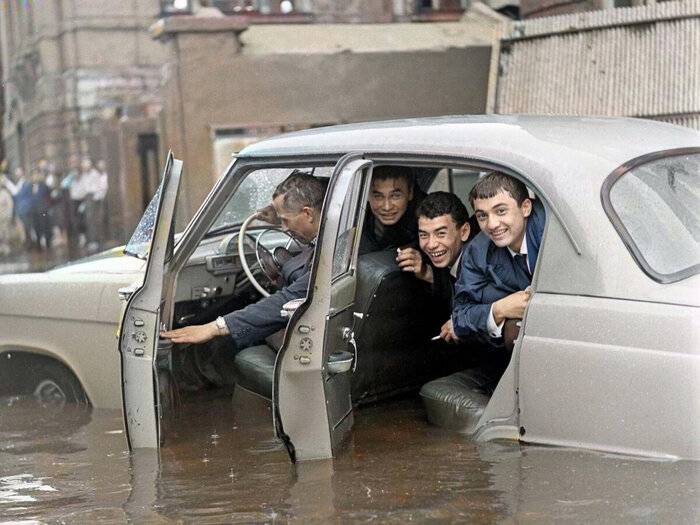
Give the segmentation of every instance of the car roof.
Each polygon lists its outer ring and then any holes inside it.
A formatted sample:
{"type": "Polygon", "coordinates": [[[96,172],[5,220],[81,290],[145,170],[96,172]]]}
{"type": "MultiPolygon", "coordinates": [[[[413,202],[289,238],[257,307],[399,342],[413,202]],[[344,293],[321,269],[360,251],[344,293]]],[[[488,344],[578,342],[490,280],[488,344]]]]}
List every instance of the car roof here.
{"type": "Polygon", "coordinates": [[[264,140],[249,146],[239,153],[238,157],[256,157],[341,154],[348,152],[399,153],[421,155],[439,155],[477,159],[517,159],[542,165],[556,165],[562,159],[569,165],[573,159],[579,164],[603,167],[602,178],[616,167],[633,158],[653,152],[675,148],[700,146],[700,133],[691,129],[654,121],[630,118],[540,116],[529,115],[476,115],[472,116],[449,116],[360,123],[325,127],[284,134],[264,140]]]}

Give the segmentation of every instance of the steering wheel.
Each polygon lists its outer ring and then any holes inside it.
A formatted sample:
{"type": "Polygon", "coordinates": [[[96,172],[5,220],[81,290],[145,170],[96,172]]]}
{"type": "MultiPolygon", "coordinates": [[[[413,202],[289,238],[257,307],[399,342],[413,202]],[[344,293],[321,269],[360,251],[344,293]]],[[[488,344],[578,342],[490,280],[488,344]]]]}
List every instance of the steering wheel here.
{"type": "MultiPolygon", "coordinates": [[[[295,240],[288,232],[277,227],[269,227],[260,234],[255,240],[255,249],[256,261],[266,278],[274,285],[278,287],[282,287],[282,279],[281,268],[289,255],[288,248],[295,240]],[[290,237],[284,249],[280,246],[275,248],[273,252],[266,248],[259,240],[270,231],[281,232],[290,237]]],[[[262,296],[267,298],[270,294],[260,283],[251,271],[245,256],[244,243],[245,238],[251,239],[254,237],[247,233],[247,229],[251,222],[259,218],[256,211],[244,221],[238,233],[238,243],[237,241],[238,254],[244,271],[251,283],[262,296]]]]}

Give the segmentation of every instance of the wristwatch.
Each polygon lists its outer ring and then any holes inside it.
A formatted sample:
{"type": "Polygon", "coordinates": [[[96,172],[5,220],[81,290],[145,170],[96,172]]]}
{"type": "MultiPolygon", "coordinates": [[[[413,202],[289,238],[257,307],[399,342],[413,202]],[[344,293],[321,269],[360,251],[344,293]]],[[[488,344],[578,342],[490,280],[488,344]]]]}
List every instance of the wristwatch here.
{"type": "Polygon", "coordinates": [[[220,316],[216,318],[215,323],[216,326],[220,335],[228,335],[229,331],[227,326],[223,317],[220,316]]]}

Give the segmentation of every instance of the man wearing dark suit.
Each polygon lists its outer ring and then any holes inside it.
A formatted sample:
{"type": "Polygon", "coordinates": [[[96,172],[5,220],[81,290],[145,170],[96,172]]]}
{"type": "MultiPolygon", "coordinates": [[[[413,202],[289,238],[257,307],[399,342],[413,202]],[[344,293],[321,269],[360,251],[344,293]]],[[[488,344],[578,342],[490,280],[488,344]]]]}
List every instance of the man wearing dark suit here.
{"type": "Polygon", "coordinates": [[[530,296],[529,288],[537,259],[545,223],[545,212],[541,202],[529,198],[528,191],[523,183],[509,176],[494,172],[480,179],[470,193],[470,199],[481,231],[467,247],[461,259],[460,274],[455,286],[455,295],[452,317],[454,332],[458,338],[479,335],[488,337],[493,346],[511,348],[517,333],[517,321],[522,318],[530,296]]]}
{"type": "Polygon", "coordinates": [[[265,338],[284,328],[288,320],[280,315],[281,307],[290,300],[307,297],[312,257],[321,217],[321,212],[326,186],[324,182],[307,173],[293,172],[290,176],[277,186],[274,192],[272,205],[261,212],[261,219],[271,222],[279,221],[285,229],[307,245],[301,252],[283,265],[281,271],[285,285],[275,293],[237,311],[232,312],[209,323],[189,326],[161,333],[161,337],[170,339],[175,343],[204,343],[218,336],[227,336],[231,338],[235,348],[239,350],[263,342],[265,338]]]}
{"type": "Polygon", "coordinates": [[[417,205],[425,194],[415,186],[413,170],[409,167],[397,166],[378,166],[373,170],[371,187],[368,201],[369,207],[365,217],[359,249],[359,255],[391,248],[395,248],[415,243],[417,236],[417,229],[415,211],[417,205]]]}
{"type": "Polygon", "coordinates": [[[420,249],[425,256],[412,247],[399,250],[396,260],[402,270],[414,273],[416,277],[430,283],[433,296],[439,305],[445,305],[445,316],[449,319],[442,325],[439,337],[449,343],[455,343],[459,341],[455,335],[450,317],[454,292],[454,284],[458,275],[460,259],[463,247],[470,238],[471,231],[468,210],[455,194],[445,192],[435,192],[426,196],[417,208],[418,238],[420,249]]]}

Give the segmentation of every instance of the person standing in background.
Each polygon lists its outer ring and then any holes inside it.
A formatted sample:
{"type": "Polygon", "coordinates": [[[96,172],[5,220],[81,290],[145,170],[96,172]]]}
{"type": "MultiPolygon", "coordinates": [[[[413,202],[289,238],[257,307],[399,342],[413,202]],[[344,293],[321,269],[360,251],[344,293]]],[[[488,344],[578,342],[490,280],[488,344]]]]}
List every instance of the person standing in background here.
{"type": "Polygon", "coordinates": [[[50,200],[48,212],[48,226],[51,231],[51,237],[54,239],[59,239],[64,231],[64,219],[62,211],[62,203],[59,177],[56,172],[54,164],[45,159],[41,159],[38,163],[39,170],[41,171],[44,181],[50,192],[50,200]]]}
{"type": "Polygon", "coordinates": [[[79,226],[79,217],[78,208],[80,204],[79,191],[77,187],[74,191],[73,187],[77,182],[80,177],[80,163],[78,155],[70,155],[68,162],[68,170],[61,182],[60,186],[63,204],[63,216],[68,244],[70,254],[74,254],[79,242],[79,237],[80,233],[79,226]],[[74,200],[74,194],[77,198],[74,200]]]}
{"type": "Polygon", "coordinates": [[[17,167],[14,174],[14,182],[8,180],[6,186],[12,194],[14,199],[15,211],[22,227],[25,246],[30,247],[33,241],[32,235],[31,212],[31,190],[29,182],[26,180],[23,168],[17,167]]]}
{"type": "Polygon", "coordinates": [[[7,161],[3,160],[0,164],[0,257],[8,256],[11,252],[11,245],[13,237],[14,223],[14,202],[12,194],[6,185],[9,180],[7,173],[7,161]]]}
{"type": "Polygon", "coordinates": [[[32,170],[29,184],[30,192],[30,214],[34,241],[37,249],[44,249],[48,251],[51,247],[52,241],[52,227],[49,216],[49,212],[51,205],[51,199],[50,190],[45,182],[45,178],[41,169],[37,167],[32,170]]]}
{"type": "Polygon", "coordinates": [[[88,174],[85,182],[87,193],[85,200],[86,210],[85,214],[87,227],[87,248],[90,253],[96,251],[101,247],[104,240],[105,200],[108,189],[108,175],[106,171],[106,162],[100,159],[97,164],[97,169],[92,169],[88,174]]]}

